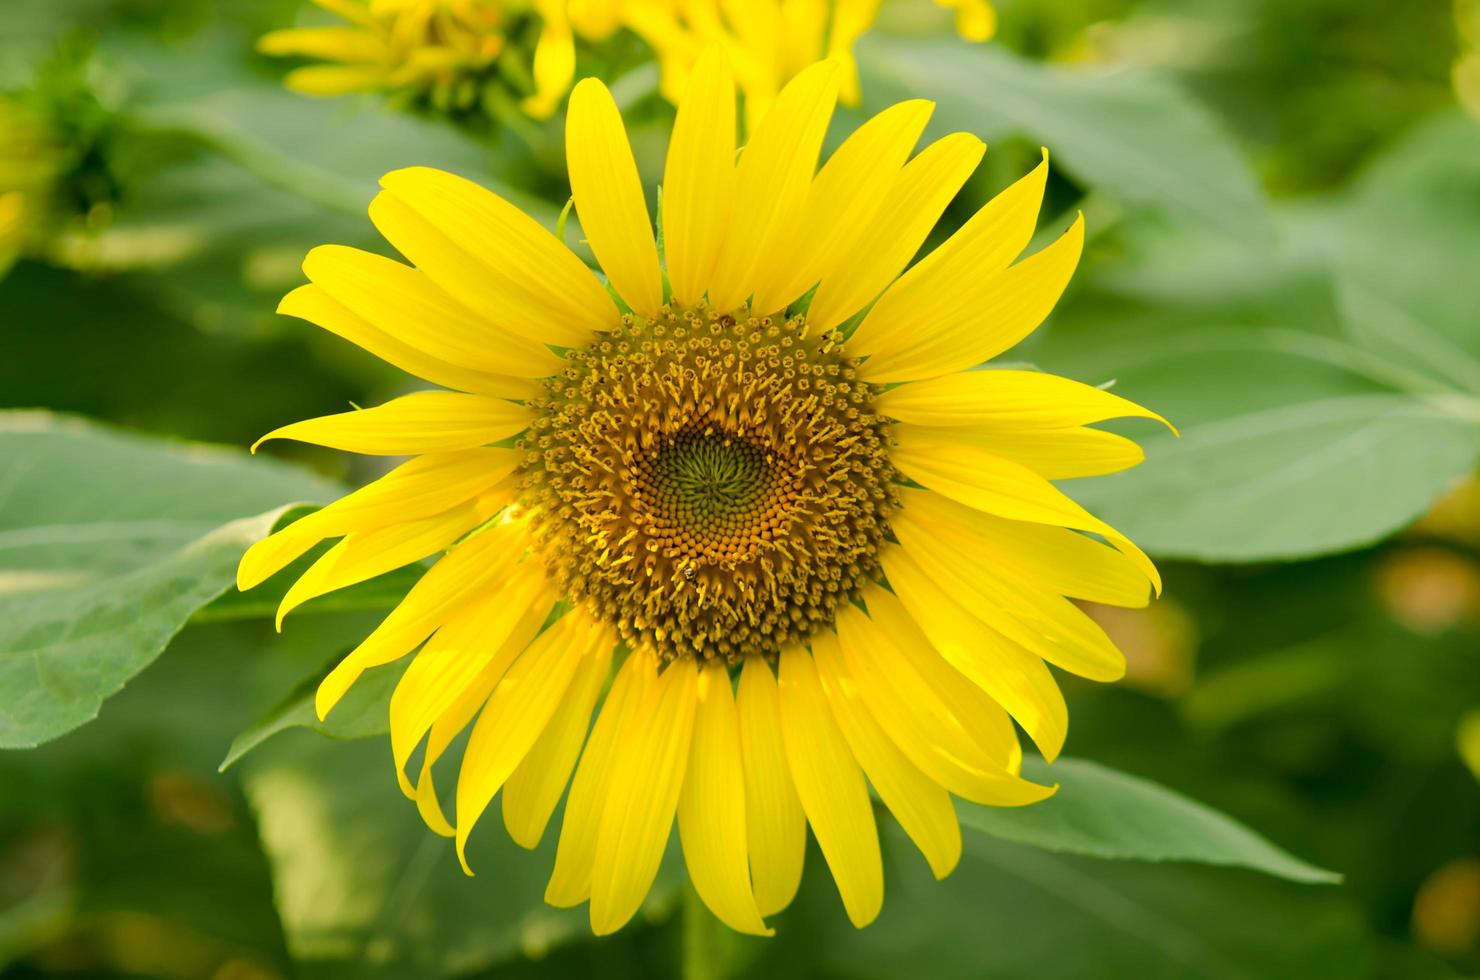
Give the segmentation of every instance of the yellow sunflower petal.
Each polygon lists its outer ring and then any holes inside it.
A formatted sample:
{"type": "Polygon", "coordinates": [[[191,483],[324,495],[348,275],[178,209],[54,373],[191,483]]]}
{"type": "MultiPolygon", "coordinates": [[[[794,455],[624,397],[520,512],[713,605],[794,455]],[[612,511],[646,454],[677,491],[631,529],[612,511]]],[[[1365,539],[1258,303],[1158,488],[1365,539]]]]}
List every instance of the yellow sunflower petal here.
{"type": "Polygon", "coordinates": [[[887,636],[879,625],[855,609],[839,617],[838,644],[859,694],[867,703],[874,718],[913,765],[950,792],[975,802],[999,806],[1020,806],[1036,802],[1051,794],[1052,790],[1020,779],[1015,771],[1018,759],[1012,749],[1016,742],[999,729],[1007,718],[1000,706],[979,718],[961,709],[977,707],[981,700],[964,693],[972,682],[945,663],[929,644],[910,648],[905,637],[887,636]],[[929,658],[954,672],[922,669],[929,658]],[[989,748],[983,734],[992,738],[989,748]]]}
{"type": "Polygon", "coordinates": [[[821,282],[808,311],[809,329],[815,333],[833,329],[873,300],[895,279],[916,253],[948,205],[980,161],[986,145],[970,134],[955,133],[933,142],[903,168],[887,200],[856,247],[821,282]]]}
{"type": "Polygon", "coordinates": [[[509,665],[530,642],[553,604],[552,598],[526,586],[527,595],[511,597],[525,600],[516,616],[510,616],[510,605],[501,601],[476,603],[449,618],[418,652],[397,683],[389,704],[390,739],[397,776],[407,794],[414,797],[405,776],[405,766],[415,748],[433,727],[440,729],[427,748],[422,769],[430,770],[455,735],[467,725],[509,665]]]}
{"type": "Polygon", "coordinates": [[[760,913],[768,916],[788,906],[795,894],[802,875],[806,836],[805,816],[788,768],[781,733],[779,698],[775,677],[762,658],[748,658],[741,674],[737,698],[746,817],[746,840],[755,895],[760,913]]]}
{"type": "Polygon", "coordinates": [[[428,391],[407,395],[375,407],[305,420],[280,427],[260,438],[252,447],[254,452],[263,442],[274,439],[289,439],[360,454],[401,456],[469,449],[499,441],[521,432],[535,416],[531,409],[508,401],[457,392],[428,391]]]}
{"type": "Polygon", "coordinates": [[[890,519],[903,548],[918,566],[966,609],[1006,637],[1062,669],[1093,680],[1113,681],[1125,676],[1125,658],[1100,627],[1074,605],[1059,596],[1021,587],[992,573],[989,563],[973,561],[974,553],[960,548],[954,540],[936,536],[925,526],[913,522],[903,510],[890,519]]]}
{"type": "Polygon", "coordinates": [[[290,90],[305,95],[324,97],[332,97],[380,89],[386,81],[386,69],[375,65],[311,65],[294,69],[284,76],[283,84],[290,90]]]}
{"type": "MultiPolygon", "coordinates": [[[[448,629],[463,616],[449,622],[424,647],[418,658],[433,649],[438,660],[419,675],[423,694],[436,699],[440,711],[426,711],[426,716],[435,716],[427,735],[420,773],[414,792],[415,803],[428,826],[440,835],[451,838],[456,832],[442,811],[433,776],[434,767],[460,733],[470,725],[514,660],[531,643],[548,617],[555,598],[546,592],[522,612],[514,625],[495,647],[475,645],[474,664],[482,664],[470,678],[468,672],[456,670],[456,661],[444,658],[459,656],[452,648],[465,641],[448,629]],[[438,684],[436,666],[457,671],[443,683],[438,684]]],[[[403,743],[398,746],[397,724],[392,724],[393,749],[402,766],[420,737],[416,725],[405,719],[401,723],[403,743]]],[[[496,603],[484,603],[473,606],[462,615],[474,620],[468,627],[474,645],[481,630],[477,617],[501,617],[496,603]]],[[[408,704],[405,710],[408,715],[417,708],[408,704]]],[[[404,771],[398,768],[405,790],[404,771]]]]}
{"type": "Polygon", "coordinates": [[[710,304],[717,310],[731,310],[741,305],[754,290],[756,270],[779,247],[780,242],[796,234],[796,228],[836,100],[838,80],[838,65],[825,61],[809,68],[788,83],[774,102],[741,155],[736,172],[732,219],[709,287],[710,304]]]}
{"type": "Polygon", "coordinates": [[[639,649],[629,654],[611,686],[580,759],[567,798],[552,875],[545,892],[545,901],[558,907],[572,907],[590,898],[598,834],[612,779],[612,761],[618,748],[617,741],[628,726],[627,715],[644,711],[649,692],[657,683],[657,658],[639,649]]]}
{"type": "Polygon", "coordinates": [[[925,857],[935,877],[942,878],[949,874],[959,861],[962,843],[959,824],[949,794],[911,763],[879,725],[858,694],[834,634],[823,631],[812,638],[812,650],[822,687],[837,723],[853,753],[876,792],[925,857]]]}
{"type": "Polygon", "coordinates": [[[689,306],[696,304],[706,293],[729,223],[731,198],[733,193],[736,120],[734,83],[728,61],[719,45],[712,45],[701,55],[689,79],[688,88],[677,113],[668,151],[663,185],[662,212],[667,269],[674,301],[689,306]]]}
{"type": "Polygon", "coordinates": [[[874,920],[883,904],[882,862],[873,812],[863,775],[826,702],[811,655],[794,645],[781,654],[779,685],[780,714],[787,760],[801,803],[837,886],[850,921],[860,929],[874,920]]]}
{"type": "Polygon", "coordinates": [[[348,26],[336,25],[270,31],[258,39],[256,47],[260,53],[272,56],[298,56],[350,63],[377,63],[389,54],[386,44],[371,32],[348,26]]]}
{"type": "MultiPolygon", "coordinates": [[[[522,847],[532,849],[537,846],[567,784],[587,733],[594,705],[609,672],[613,653],[613,641],[608,636],[606,644],[582,661],[566,696],[560,703],[545,730],[505,784],[502,795],[502,811],[505,826],[511,838],[522,847]]],[[[567,615],[585,615],[579,609],[567,615]]]]}
{"type": "Polygon", "coordinates": [[[436,516],[349,535],[324,554],[298,578],[283,597],[276,614],[276,627],[280,631],[284,617],[295,608],[310,600],[377,576],[445,550],[465,534],[487,520],[508,500],[483,498],[460,505],[436,516]]]}
{"type": "Polygon", "coordinates": [[[1052,761],[1060,753],[1067,731],[1068,717],[1062,694],[1041,659],[1010,641],[971,614],[934,581],[901,549],[888,547],[879,558],[891,587],[941,655],[1006,709],[1028,733],[1046,759],[1052,761]]]}
{"type": "Polygon", "coordinates": [[[648,317],[656,313],[663,303],[662,282],[652,224],[640,179],[619,111],[607,87],[597,79],[587,78],[577,84],[570,97],[566,128],[567,165],[575,207],[591,249],[616,291],[633,311],[648,317]]]}
{"type": "Polygon", "coordinates": [[[952,439],[948,432],[914,427],[901,440],[891,459],[901,472],[918,483],[967,506],[1008,519],[1055,525],[1099,534],[1138,565],[1160,593],[1161,579],[1150,559],[1123,534],[1094,517],[1042,477],[1023,466],[970,445],[964,445],[952,439]]]}
{"type": "MultiPolygon", "coordinates": [[[[1002,768],[1014,775],[1020,775],[1022,756],[1017,730],[1009,714],[984,691],[942,658],[896,596],[876,583],[870,583],[863,590],[868,618],[885,641],[873,645],[881,652],[888,649],[894,658],[886,660],[883,676],[872,676],[868,670],[854,669],[866,692],[870,683],[884,682],[895,670],[917,674],[927,687],[930,696],[920,700],[920,704],[933,706],[932,698],[939,700],[943,715],[954,720],[986,756],[989,763],[971,762],[978,769],[1002,768]]],[[[962,758],[974,760],[975,756],[963,752],[962,758]]]]}
{"type": "Polygon", "coordinates": [[[1045,588],[1064,596],[1112,605],[1131,607],[1146,606],[1151,595],[1146,574],[1122,553],[1094,539],[1065,528],[1000,518],[958,503],[932,491],[900,487],[902,506],[910,518],[944,539],[959,541],[962,548],[988,555],[1001,574],[1037,588],[1045,588]]]}
{"type": "Polygon", "coordinates": [[[616,306],[594,273],[547,229],[506,200],[471,181],[434,168],[414,167],[390,172],[381,178],[380,185],[423,217],[424,221],[486,265],[487,275],[514,294],[524,297],[518,309],[540,308],[541,322],[553,321],[572,334],[613,328],[620,320],[616,306]]]}
{"type": "Polygon", "coordinates": [[[1070,428],[1115,418],[1137,417],[1155,420],[1173,428],[1162,416],[1108,391],[1046,373],[1016,370],[973,370],[892,387],[875,398],[875,407],[882,413],[902,422],[939,427],[981,427],[1004,430],[1070,428]]]}
{"type": "Polygon", "coordinates": [[[992,37],[996,30],[997,19],[994,7],[988,0],[936,0],[937,4],[955,10],[955,23],[958,34],[964,39],[978,42],[987,40],[992,37]]]}
{"type": "Polygon", "coordinates": [[[736,931],[760,935],[773,934],[761,918],[751,884],[746,841],[744,779],[740,764],[741,753],[738,720],[728,671],[722,663],[714,661],[700,671],[693,741],[678,812],[678,823],[685,860],[693,885],[712,913],[736,931]]]}
{"type": "Polygon", "coordinates": [[[929,378],[979,365],[1013,346],[1037,328],[1050,313],[1069,282],[1082,252],[1084,234],[1082,214],[1058,240],[995,276],[983,277],[964,271],[951,288],[955,306],[936,321],[914,320],[915,324],[929,322],[929,330],[917,330],[911,339],[871,356],[860,366],[859,375],[875,384],[929,378]]]}
{"type": "Polygon", "coordinates": [[[365,669],[397,660],[411,651],[460,608],[480,597],[491,600],[493,590],[511,585],[511,580],[543,575],[543,569],[533,564],[515,567],[527,543],[527,529],[517,522],[499,526],[466,540],[441,558],[416,584],[381,624],[327,675],[316,690],[316,711],[322,720],[365,669]]]}
{"type": "Polygon", "coordinates": [[[904,349],[920,341],[922,327],[933,329],[936,324],[958,316],[965,301],[963,283],[977,284],[992,279],[1017,258],[1032,237],[1047,180],[1048,168],[1046,156],[1042,164],[984,205],[950,238],[911,268],[886,290],[849,340],[849,350],[859,357],[904,349]]]}
{"type": "Polygon", "coordinates": [[[561,361],[547,349],[531,340],[502,331],[455,301],[418,270],[384,257],[345,246],[325,245],[311,250],[303,263],[304,273],[327,293],[361,317],[403,341],[439,359],[466,365],[478,370],[527,377],[544,377],[560,369],[561,361]]]}
{"type": "Polygon", "coordinates": [[[466,309],[475,310],[496,326],[501,335],[514,335],[535,343],[562,346],[584,346],[605,323],[589,315],[581,319],[559,302],[540,293],[537,283],[518,278],[519,269],[497,265],[455,240],[395,192],[383,189],[370,203],[369,215],[379,232],[431,282],[466,309]]]}
{"type": "Polygon", "coordinates": [[[456,790],[456,850],[465,871],[471,875],[465,852],[467,840],[478,819],[545,729],[568,690],[582,660],[594,654],[600,634],[585,617],[563,616],[545,630],[505,673],[480,714],[465,749],[456,790]]]}
{"type": "Polygon", "coordinates": [[[827,160],[809,189],[798,227],[806,231],[786,238],[777,252],[764,258],[757,271],[753,309],[758,315],[773,312],[793,301],[848,260],[870,228],[899,178],[899,173],[928,121],[934,104],[926,100],[908,100],[881,111],[853,132],[827,160]]]}
{"type": "Polygon", "coordinates": [[[309,321],[357,345],[380,359],[413,375],[448,388],[506,398],[528,398],[540,392],[538,384],[528,379],[474,370],[436,357],[387,333],[356,314],[315,284],[306,284],[295,289],[286,295],[277,308],[278,313],[309,321]]]}
{"type": "Polygon", "coordinates": [[[641,713],[629,714],[609,764],[613,770],[603,808],[592,871],[590,918],[593,931],[602,936],[618,930],[636,912],[651,887],[672,828],[689,758],[697,699],[697,672],[691,662],[671,661],[657,681],[641,713]]]}
{"type": "Polygon", "coordinates": [[[931,435],[946,435],[958,445],[975,447],[1023,466],[1049,480],[1071,479],[1117,473],[1144,462],[1145,453],[1137,443],[1117,434],[1087,427],[1019,429],[971,426],[943,430],[904,423],[894,427],[895,437],[911,439],[918,430],[931,435]]]}
{"type": "Polygon", "coordinates": [[[425,455],[406,462],[381,478],[300,519],[249,548],[238,565],[237,587],[244,591],[262,582],[327,538],[376,529],[394,524],[434,516],[490,490],[510,475],[520,458],[516,451],[503,449],[474,449],[454,453],[425,455]]]}
{"type": "Polygon", "coordinates": [[[574,39],[567,11],[569,6],[567,0],[536,0],[535,7],[543,22],[533,61],[535,93],[521,102],[522,109],[533,118],[544,119],[553,114],[574,78],[576,62],[574,39]]]}

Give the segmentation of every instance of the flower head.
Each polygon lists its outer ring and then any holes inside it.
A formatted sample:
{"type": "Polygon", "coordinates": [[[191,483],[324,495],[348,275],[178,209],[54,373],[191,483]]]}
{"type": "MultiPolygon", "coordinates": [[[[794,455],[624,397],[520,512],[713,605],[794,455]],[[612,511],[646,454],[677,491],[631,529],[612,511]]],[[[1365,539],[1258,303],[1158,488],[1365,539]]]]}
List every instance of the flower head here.
{"type": "MultiPolygon", "coordinates": [[[[564,0],[313,0],[348,23],[341,25],[284,29],[264,35],[257,46],[269,55],[308,57],[323,62],[295,69],[287,75],[286,85],[305,94],[330,96],[366,91],[387,92],[425,100],[444,110],[457,111],[471,109],[512,40],[538,25],[539,36],[528,81],[531,91],[522,101],[523,110],[537,118],[551,115],[569,88],[575,68],[572,22],[564,0]]],[[[596,18],[579,19],[582,29],[600,32],[596,18]]]]}
{"type": "Polygon", "coordinates": [[[661,251],[620,115],[605,86],[588,78],[572,91],[566,151],[576,210],[607,284],[544,228],[492,193],[448,173],[420,168],[386,174],[370,215],[411,265],[336,245],[315,249],[281,311],[313,321],[446,390],[408,395],[378,407],[291,424],[269,434],[361,453],[413,457],[379,480],[278,531],[243,557],[238,584],[252,587],[325,539],[339,539],[289,590],[281,610],[401,565],[440,555],[396,610],[320,684],[317,709],[325,715],[364,671],[414,654],[389,704],[395,774],[433,828],[456,839],[458,854],[497,794],[509,834],[532,848],[570,782],[548,901],[563,906],[588,901],[596,932],[619,929],[647,894],[675,819],[695,889],[726,924],[758,934],[796,892],[809,823],[855,924],[871,922],[882,902],[882,871],[870,785],[943,877],[962,849],[951,794],[987,805],[1031,805],[1054,790],[1024,779],[1014,720],[1051,761],[1066,737],[1066,707],[1047,664],[1100,681],[1121,676],[1124,658],[1069,598],[1142,606],[1157,572],[1134,544],[1067,498],[1050,481],[1120,470],[1142,459],[1136,444],[1089,423],[1150,412],[1105,391],[1032,371],[971,369],[1017,343],[1047,316],[1078,262],[1082,221],[1026,259],[1046,178],[1046,161],[1001,194],[920,262],[909,263],[985,151],[976,137],[953,133],[914,153],[932,104],[904,101],[867,121],[816,169],[843,70],[831,61],[808,68],[783,88],[737,158],[735,84],[720,48],[697,62],[678,111],[663,182],[661,251]],[[447,819],[433,777],[455,735],[471,725],[447,819]]]}

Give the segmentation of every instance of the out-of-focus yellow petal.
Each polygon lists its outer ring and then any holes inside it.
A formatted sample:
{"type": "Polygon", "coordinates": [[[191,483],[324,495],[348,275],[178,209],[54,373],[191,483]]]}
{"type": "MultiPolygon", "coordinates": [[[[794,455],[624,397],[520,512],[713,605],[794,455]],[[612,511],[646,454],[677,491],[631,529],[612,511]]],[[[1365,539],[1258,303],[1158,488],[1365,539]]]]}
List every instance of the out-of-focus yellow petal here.
{"type": "Polygon", "coordinates": [[[266,440],[289,439],[359,454],[401,456],[469,449],[499,441],[523,431],[535,415],[530,409],[512,402],[473,394],[428,391],[404,396],[376,407],[305,420],[277,428],[260,438],[252,447],[254,451],[266,440]]]}
{"type": "Polygon", "coordinates": [[[808,821],[832,873],[850,921],[860,929],[874,920],[883,904],[882,862],[871,803],[863,775],[827,704],[811,655],[794,645],[781,653],[779,697],[783,736],[789,768],[808,821]]]}
{"type": "Polygon", "coordinates": [[[962,845],[960,828],[948,793],[913,765],[882,729],[860,697],[839,648],[837,636],[825,630],[813,636],[811,646],[819,677],[836,721],[854,755],[876,792],[920,849],[936,878],[944,878],[958,864],[962,845]]]}
{"type": "Polygon", "coordinates": [[[347,26],[323,26],[272,31],[262,36],[256,45],[258,51],[269,56],[301,56],[348,63],[376,63],[386,58],[389,52],[385,43],[371,32],[347,26]]]}
{"type": "Polygon", "coordinates": [[[773,934],[761,918],[752,887],[748,865],[745,793],[738,720],[728,671],[722,663],[715,660],[700,671],[693,739],[678,814],[680,836],[689,875],[702,900],[718,918],[737,931],[761,935],[773,934]]]}
{"type": "Polygon", "coordinates": [[[977,42],[988,40],[995,34],[997,23],[996,11],[988,0],[935,0],[938,5],[955,10],[955,25],[958,33],[965,40],[977,42]]]}
{"type": "Polygon", "coordinates": [[[641,182],[620,114],[607,87],[597,79],[587,78],[578,83],[571,95],[566,127],[566,152],[570,184],[583,231],[597,259],[618,294],[637,313],[651,317],[663,305],[662,282],[653,229],[641,182]]]}
{"type": "Polygon", "coordinates": [[[668,151],[663,187],[662,212],[667,269],[674,301],[694,306],[705,294],[728,227],[734,180],[735,133],[735,95],[733,78],[722,48],[714,44],[701,56],[690,76],[686,94],[679,106],[668,151]]]}
{"type": "Polygon", "coordinates": [[[753,309],[758,315],[781,309],[850,260],[898,181],[900,170],[923,131],[935,104],[925,100],[908,100],[881,111],[853,132],[824,164],[808,191],[799,228],[806,231],[786,238],[777,252],[764,258],[757,272],[753,309]]]}
{"type": "Polygon", "coordinates": [[[574,77],[576,61],[574,39],[567,14],[568,0],[536,0],[534,7],[544,21],[533,59],[533,74],[536,92],[522,102],[522,108],[535,119],[546,119],[555,112],[561,99],[569,88],[574,77]]]}
{"type": "Polygon", "coordinates": [[[471,874],[464,849],[472,829],[493,798],[543,732],[569,688],[582,660],[592,655],[602,633],[586,617],[566,615],[547,628],[508,669],[490,697],[473,728],[463,759],[456,790],[456,851],[465,871],[471,874]]]}
{"type": "Polygon", "coordinates": [[[483,273],[502,288],[521,296],[520,315],[530,306],[543,307],[542,321],[548,326],[557,324],[576,338],[592,330],[611,329],[620,319],[615,305],[593,272],[548,230],[517,207],[475,183],[446,172],[426,167],[414,167],[390,172],[380,179],[381,186],[417,212],[428,224],[489,267],[483,273]]]}
{"type": "Polygon", "coordinates": [[[375,66],[345,65],[310,65],[294,69],[284,76],[284,85],[291,90],[306,95],[321,97],[335,97],[358,92],[373,91],[381,87],[386,81],[385,68],[375,66]]]}
{"type": "Polygon", "coordinates": [[[795,894],[802,875],[806,835],[805,816],[788,768],[781,732],[780,711],[776,680],[769,666],[759,657],[748,658],[742,670],[737,699],[744,782],[747,842],[752,880],[758,907],[762,915],[771,915],[788,906],[795,894]]]}
{"type": "MultiPolygon", "coordinates": [[[[582,661],[566,696],[560,703],[545,730],[505,784],[502,794],[502,811],[505,826],[513,841],[530,850],[537,846],[566,786],[586,736],[593,708],[610,669],[614,642],[609,636],[606,643],[582,661]]],[[[585,615],[578,609],[567,615],[585,615]]]]}
{"type": "Polygon", "coordinates": [[[838,70],[836,63],[824,62],[804,70],[784,88],[742,152],[737,168],[732,216],[709,289],[710,304],[717,310],[729,311],[741,305],[754,292],[757,269],[782,241],[794,235],[836,99],[838,70]]]}
{"type": "Polygon", "coordinates": [[[986,149],[980,138],[957,132],[932,143],[902,169],[886,201],[855,248],[821,282],[808,311],[809,329],[815,333],[833,329],[876,298],[903,270],[979,162],[986,149]]]}
{"type": "Polygon", "coordinates": [[[896,333],[896,345],[869,357],[859,368],[859,376],[877,384],[930,378],[979,365],[1013,346],[1037,328],[1053,309],[1077,266],[1083,246],[1083,221],[1082,214],[1058,240],[995,276],[979,276],[963,265],[947,287],[954,304],[926,328],[918,330],[906,341],[896,333]]]}

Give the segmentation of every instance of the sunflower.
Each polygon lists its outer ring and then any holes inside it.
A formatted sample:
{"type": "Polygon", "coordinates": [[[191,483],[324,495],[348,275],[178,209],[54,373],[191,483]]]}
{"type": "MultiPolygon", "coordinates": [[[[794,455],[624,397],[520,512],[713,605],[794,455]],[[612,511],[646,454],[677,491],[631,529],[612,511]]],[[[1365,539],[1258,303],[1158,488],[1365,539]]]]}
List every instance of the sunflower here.
{"type": "Polygon", "coordinates": [[[588,901],[593,930],[607,934],[629,921],[649,889],[675,820],[696,892],[733,929],[759,934],[797,890],[809,824],[855,925],[870,923],[881,907],[883,879],[870,786],[942,877],[958,862],[962,840],[950,796],[1002,807],[1035,803],[1054,790],[1024,779],[1014,720],[1050,761],[1066,738],[1066,706],[1047,664],[1104,682],[1122,676],[1124,658],[1070,598],[1138,607],[1158,573],[1131,541],[1072,502],[1050,481],[1122,470],[1143,458],[1136,444],[1089,423],[1152,413],[1106,391],[1027,370],[970,370],[1017,343],[1045,318],[1068,281],[1082,249],[1082,220],[1026,259],[1046,179],[1046,160],[985,206],[922,261],[905,267],[985,152],[977,137],[956,132],[912,154],[933,105],[903,101],[866,121],[816,170],[843,69],[832,61],[807,68],[784,88],[737,158],[735,89],[726,57],[713,47],[696,64],[674,126],[663,184],[660,249],[622,121],[608,89],[589,78],[573,89],[565,139],[575,208],[607,285],[546,229],[494,194],[449,173],[419,167],[386,174],[369,214],[409,264],[337,245],[314,249],[280,311],[310,321],[447,390],[423,391],[374,407],[291,424],[267,434],[358,453],[411,458],[375,482],[281,529],[244,555],[238,585],[252,587],[326,539],[339,538],[288,590],[278,618],[306,600],[429,556],[440,556],[392,613],[320,683],[316,710],[324,717],[365,671],[413,654],[388,706],[396,776],[432,828],[455,839],[457,855],[498,794],[507,831],[523,847],[536,846],[563,794],[566,806],[547,901],[562,907],[588,901]],[[470,727],[448,819],[433,778],[458,733],[470,727]]]}
{"type": "MultiPolygon", "coordinates": [[[[753,123],[763,115],[781,86],[802,69],[823,57],[841,63],[840,94],[844,104],[855,105],[859,99],[858,79],[852,56],[853,44],[875,24],[883,0],[821,0],[809,3],[793,3],[782,0],[747,0],[743,3],[718,0],[678,3],[671,0],[619,0],[621,21],[658,53],[663,72],[662,89],[675,104],[694,60],[708,44],[722,43],[733,62],[738,83],[745,96],[747,121],[753,123]]],[[[938,5],[954,10],[957,32],[972,42],[988,39],[996,32],[995,9],[985,0],[936,0],[938,5]]]]}
{"type": "Polygon", "coordinates": [[[535,19],[542,23],[533,56],[532,93],[520,103],[526,113],[540,119],[552,114],[569,88],[575,72],[574,27],[587,37],[602,38],[617,28],[606,3],[579,5],[590,12],[572,19],[567,0],[313,0],[318,5],[343,18],[348,24],[276,30],[261,37],[257,48],[270,55],[308,57],[328,62],[294,69],[284,83],[303,94],[330,96],[371,90],[423,97],[441,109],[466,110],[474,104],[482,84],[508,47],[510,35],[535,19]]]}

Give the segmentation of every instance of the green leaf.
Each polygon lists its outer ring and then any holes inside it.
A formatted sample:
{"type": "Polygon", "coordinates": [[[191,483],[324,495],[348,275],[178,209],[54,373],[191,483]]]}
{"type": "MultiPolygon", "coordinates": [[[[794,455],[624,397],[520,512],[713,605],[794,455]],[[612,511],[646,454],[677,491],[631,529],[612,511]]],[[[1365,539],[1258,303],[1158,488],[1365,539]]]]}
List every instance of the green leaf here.
{"type": "MultiPolygon", "coordinates": [[[[529,853],[512,844],[502,827],[497,802],[483,817],[469,844],[469,861],[477,876],[469,878],[460,870],[451,842],[431,833],[397,787],[387,746],[381,742],[341,743],[299,734],[255,754],[243,767],[247,795],[258,816],[288,946],[304,978],[436,978],[461,975],[524,955],[539,957],[555,946],[591,935],[585,909],[555,909],[542,902],[559,828],[557,812],[540,847],[529,853]]],[[[676,901],[676,879],[662,874],[647,905],[649,915],[663,915],[676,901]]]]}
{"type": "MultiPolygon", "coordinates": [[[[1181,429],[1180,438],[1143,424],[1126,428],[1146,448],[1147,462],[1123,474],[1069,483],[1067,492],[1155,555],[1204,561],[1254,561],[1303,557],[1365,546],[1410,523],[1477,464],[1480,453],[1480,404],[1433,379],[1354,344],[1309,295],[1313,290],[1271,280],[1265,296],[1252,284],[1240,295],[1216,294],[1231,301],[1224,309],[1171,293],[1164,270],[1145,273],[1122,266],[1103,274],[1092,266],[1085,285],[1030,351],[1046,369],[1094,384],[1114,383],[1114,391],[1160,412],[1181,429]],[[1290,327],[1305,309],[1306,329],[1290,327]]],[[[1237,263],[1224,266],[1230,278],[1243,280],[1251,270],[1237,263]]],[[[1184,282],[1198,283],[1197,266],[1184,263],[1184,282]]]]}
{"type": "Polygon", "coordinates": [[[45,413],[0,412],[0,580],[6,585],[0,592],[0,747],[31,747],[60,735],[94,718],[101,703],[152,662],[195,611],[230,587],[241,552],[269,531],[286,502],[335,496],[335,486],[295,467],[229,450],[168,442],[45,413]]]}
{"type": "Polygon", "coordinates": [[[406,663],[387,665],[368,671],[348,692],[327,719],[319,720],[313,698],[324,672],[320,672],[302,682],[283,700],[252,726],[236,735],[218,769],[224,771],[275,735],[293,728],[308,728],[335,739],[348,740],[386,734],[389,730],[388,702],[406,663]]]}
{"type": "Polygon", "coordinates": [[[906,39],[878,34],[860,41],[858,58],[865,100],[874,109],[908,98],[927,97],[938,102],[932,125],[938,131],[965,130],[992,141],[1011,136],[1027,137],[1049,148],[1053,160],[1084,185],[1101,189],[1127,203],[1152,206],[1193,219],[1249,242],[1264,242],[1272,236],[1263,195],[1231,140],[1206,111],[1167,78],[1139,73],[1064,69],[1024,59],[1000,45],[974,45],[946,39],[906,39]]]}
{"type": "Polygon", "coordinates": [[[1300,883],[1334,883],[1342,877],[1295,858],[1229,817],[1156,784],[1081,759],[1063,758],[1050,765],[1031,757],[1024,762],[1024,775],[1040,783],[1059,783],[1058,792],[1047,801],[1025,808],[998,808],[958,802],[958,812],[967,837],[973,831],[1049,850],[1102,858],[1147,861],[1175,861],[1243,867],[1300,883]]]}
{"type": "Polygon", "coordinates": [[[1050,852],[969,834],[959,867],[945,880],[936,882],[910,842],[891,820],[881,826],[887,869],[884,908],[876,923],[855,931],[842,914],[836,892],[821,861],[809,861],[797,903],[776,923],[778,936],[759,949],[759,960],[741,976],[767,980],[825,975],[863,980],[944,980],[1038,976],[1071,977],[1204,978],[1247,980],[1258,977],[1352,977],[1370,975],[1372,951],[1358,914],[1338,889],[1313,889],[1225,869],[1112,862],[1050,852]]]}

